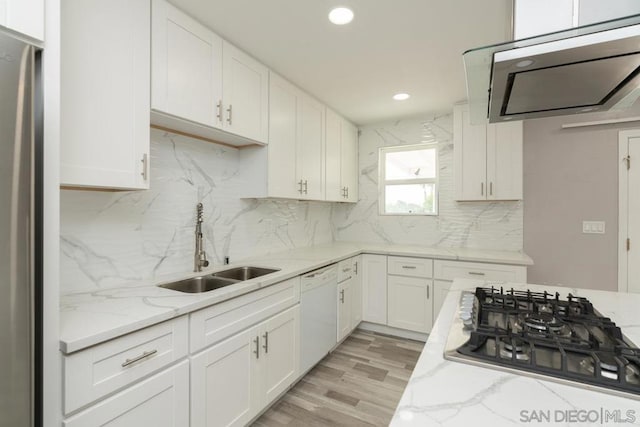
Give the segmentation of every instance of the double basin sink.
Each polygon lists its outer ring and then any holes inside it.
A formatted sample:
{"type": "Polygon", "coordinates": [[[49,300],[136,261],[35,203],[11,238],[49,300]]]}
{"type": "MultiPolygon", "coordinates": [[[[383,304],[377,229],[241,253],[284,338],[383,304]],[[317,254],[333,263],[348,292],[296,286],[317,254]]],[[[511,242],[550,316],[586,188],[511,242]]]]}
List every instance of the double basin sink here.
{"type": "Polygon", "coordinates": [[[187,293],[200,293],[222,288],[244,281],[260,277],[275,272],[279,271],[279,269],[275,269],[247,266],[243,266],[217,272],[210,275],[196,277],[160,285],[159,286],[165,288],[187,293]]]}

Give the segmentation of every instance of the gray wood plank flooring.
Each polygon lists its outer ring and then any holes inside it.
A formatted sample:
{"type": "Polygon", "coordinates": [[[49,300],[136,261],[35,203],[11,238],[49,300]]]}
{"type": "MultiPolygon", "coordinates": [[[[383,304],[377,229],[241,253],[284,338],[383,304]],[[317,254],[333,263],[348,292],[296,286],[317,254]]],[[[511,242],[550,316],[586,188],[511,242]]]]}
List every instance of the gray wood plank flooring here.
{"type": "Polygon", "coordinates": [[[385,336],[356,329],[335,351],[325,358],[254,423],[254,427],[304,426],[314,427],[331,426],[387,426],[391,419],[424,345],[420,342],[385,336]]]}

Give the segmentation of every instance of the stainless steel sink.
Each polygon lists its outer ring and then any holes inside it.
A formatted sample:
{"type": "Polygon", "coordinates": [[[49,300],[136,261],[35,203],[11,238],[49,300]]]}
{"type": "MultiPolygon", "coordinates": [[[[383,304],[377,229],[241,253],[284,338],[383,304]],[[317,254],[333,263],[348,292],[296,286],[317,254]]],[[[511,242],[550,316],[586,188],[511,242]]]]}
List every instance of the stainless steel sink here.
{"type": "Polygon", "coordinates": [[[239,267],[221,271],[219,272],[213,273],[213,277],[218,277],[237,280],[242,281],[248,280],[266,275],[275,272],[279,271],[279,269],[264,268],[258,267],[246,266],[242,266],[244,267],[239,267]]]}
{"type": "Polygon", "coordinates": [[[158,286],[161,287],[187,293],[201,293],[225,287],[239,282],[239,280],[230,279],[221,277],[207,276],[202,276],[169,283],[158,286]]]}
{"type": "Polygon", "coordinates": [[[200,293],[218,289],[278,271],[279,269],[264,268],[247,266],[243,266],[214,273],[211,275],[196,277],[160,285],[160,287],[187,293],[200,293]]]}

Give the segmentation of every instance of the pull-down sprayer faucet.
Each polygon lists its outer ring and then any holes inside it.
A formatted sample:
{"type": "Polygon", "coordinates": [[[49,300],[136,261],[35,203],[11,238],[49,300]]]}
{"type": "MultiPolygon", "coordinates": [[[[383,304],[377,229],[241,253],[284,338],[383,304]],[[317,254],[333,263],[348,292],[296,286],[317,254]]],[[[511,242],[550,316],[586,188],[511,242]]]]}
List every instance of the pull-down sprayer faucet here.
{"type": "Polygon", "coordinates": [[[206,257],[206,253],[203,248],[203,236],[202,232],[203,212],[203,204],[198,202],[197,209],[197,214],[195,234],[195,244],[194,267],[194,272],[201,272],[203,267],[208,267],[209,263],[206,257]]]}

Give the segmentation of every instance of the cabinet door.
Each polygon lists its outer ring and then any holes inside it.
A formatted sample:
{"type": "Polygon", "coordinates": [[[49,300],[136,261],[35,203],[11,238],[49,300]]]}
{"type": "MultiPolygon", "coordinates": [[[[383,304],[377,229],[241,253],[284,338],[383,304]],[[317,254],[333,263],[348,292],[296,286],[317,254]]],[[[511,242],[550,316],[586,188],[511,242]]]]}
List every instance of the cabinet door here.
{"type": "Polygon", "coordinates": [[[260,142],[268,143],[268,69],[263,65],[228,42],[223,41],[223,96],[225,108],[224,123],[224,129],[235,134],[260,142]]]}
{"type": "Polygon", "coordinates": [[[358,132],[357,128],[348,122],[343,120],[341,130],[341,172],[342,182],[341,187],[345,189],[344,197],[343,201],[356,203],[358,200],[358,132]]]}
{"type": "Polygon", "coordinates": [[[362,254],[362,261],[363,305],[363,321],[387,325],[387,257],[383,255],[362,254]]]}
{"type": "Polygon", "coordinates": [[[438,316],[450,289],[452,282],[435,280],[434,282],[433,311],[433,322],[434,324],[438,316]]]}
{"type": "Polygon", "coordinates": [[[185,360],[179,364],[130,387],[82,412],[63,421],[63,427],[90,427],[95,426],[124,427],[134,426],[183,427],[189,425],[189,362],[185,360]]]}
{"type": "Polygon", "coordinates": [[[487,125],[487,200],[522,200],[523,188],[523,123],[519,122],[487,125]]]}
{"type": "Polygon", "coordinates": [[[262,352],[261,359],[256,361],[263,364],[259,369],[262,376],[264,401],[259,407],[264,407],[270,403],[289,387],[298,376],[299,370],[300,340],[299,334],[300,314],[299,304],[281,313],[264,322],[261,326],[261,339],[260,343],[262,352]]]}
{"type": "Polygon", "coordinates": [[[320,200],[325,198],[324,185],[324,150],[325,110],[325,106],[309,96],[303,93],[300,100],[300,110],[298,124],[299,136],[298,136],[296,152],[297,157],[296,166],[297,170],[296,177],[297,181],[302,181],[303,191],[302,199],[320,200]]]}
{"type": "Polygon", "coordinates": [[[426,333],[430,332],[432,325],[432,293],[433,281],[428,279],[420,278],[397,276],[389,276],[388,279],[388,325],[399,328],[419,332],[426,333]]]}
{"type": "Polygon", "coordinates": [[[301,197],[301,186],[296,184],[296,149],[298,108],[300,93],[298,89],[277,75],[270,73],[269,121],[269,136],[270,143],[268,147],[268,192],[270,197],[296,198],[301,197]]]}
{"type": "Polygon", "coordinates": [[[255,327],[238,334],[192,357],[191,362],[191,427],[234,426],[243,426],[259,411],[260,391],[255,385],[257,376],[255,359],[259,358],[259,330],[255,327]]]}
{"type": "Polygon", "coordinates": [[[455,198],[459,201],[485,200],[487,195],[486,186],[486,125],[471,125],[468,105],[456,105],[454,109],[454,156],[455,198]]]}
{"type": "Polygon", "coordinates": [[[349,334],[351,330],[351,301],[352,277],[350,277],[338,285],[338,298],[337,302],[338,306],[337,313],[338,313],[337,326],[337,341],[339,342],[349,334]]]}
{"type": "Polygon", "coordinates": [[[326,142],[325,169],[325,182],[326,200],[331,201],[344,201],[342,186],[342,164],[341,160],[342,154],[341,140],[342,136],[342,126],[341,117],[327,107],[326,112],[326,133],[325,137],[326,142]]]}
{"type": "Polygon", "coordinates": [[[356,257],[352,258],[354,275],[352,279],[351,302],[352,302],[351,309],[351,330],[355,329],[362,321],[363,299],[362,290],[361,255],[356,257]]]}
{"type": "Polygon", "coordinates": [[[66,0],[61,3],[61,121],[60,179],[61,185],[121,189],[146,189],[149,185],[148,165],[150,134],[149,122],[150,54],[150,3],[145,1],[111,0],[66,0]]]}
{"type": "Polygon", "coordinates": [[[45,12],[44,0],[0,0],[0,25],[4,26],[18,32],[38,40],[44,41],[44,10],[45,12]]]}
{"type": "Polygon", "coordinates": [[[211,126],[221,127],[220,111],[222,99],[222,39],[202,25],[164,0],[153,0],[152,45],[152,109],[195,122],[211,126]]]}

